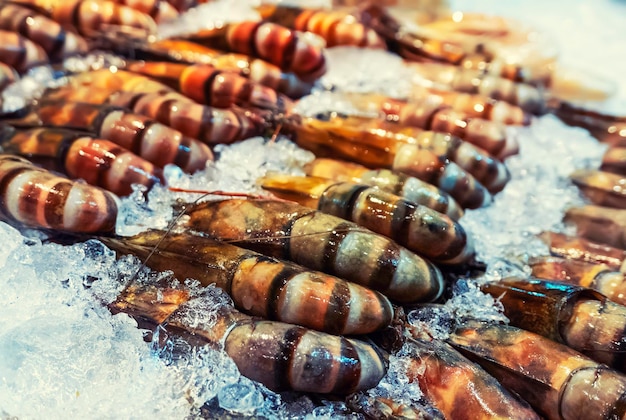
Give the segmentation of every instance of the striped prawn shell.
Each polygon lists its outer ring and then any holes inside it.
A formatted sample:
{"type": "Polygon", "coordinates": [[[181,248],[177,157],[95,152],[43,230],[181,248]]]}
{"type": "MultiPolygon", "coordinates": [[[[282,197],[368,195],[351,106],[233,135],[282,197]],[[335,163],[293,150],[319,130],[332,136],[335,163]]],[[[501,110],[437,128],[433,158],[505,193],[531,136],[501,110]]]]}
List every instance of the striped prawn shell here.
{"type": "Polygon", "coordinates": [[[204,237],[188,233],[170,234],[160,231],[148,231],[130,238],[116,239],[101,238],[103,242],[120,253],[131,253],[143,259],[154,252],[154,257],[145,260],[147,266],[157,270],[172,270],[178,279],[195,278],[205,285],[214,283],[231,296],[237,308],[250,314],[270,319],[299,325],[333,334],[365,334],[388,326],[393,316],[393,309],[389,301],[382,294],[323,273],[308,270],[293,263],[279,260],[204,237]]]}
{"type": "Polygon", "coordinates": [[[556,257],[543,257],[530,260],[530,264],[532,271],[532,276],[542,279],[554,281],[564,282],[590,288],[597,291],[618,304],[626,305],[626,279],[623,272],[617,270],[620,267],[614,267],[601,263],[595,263],[556,257]]]}
{"type": "Polygon", "coordinates": [[[208,145],[223,144],[228,144],[248,138],[265,134],[267,127],[266,121],[257,113],[242,108],[220,109],[198,104],[188,101],[181,101],[175,95],[152,93],[137,93],[121,92],[112,96],[109,103],[130,108],[135,112],[152,118],[161,123],[179,131],[185,135],[199,140],[208,145]]]}
{"type": "Polygon", "coordinates": [[[451,134],[469,142],[485,150],[498,158],[503,158],[518,152],[518,146],[512,138],[507,138],[503,125],[495,122],[482,119],[469,117],[466,113],[455,110],[444,104],[443,99],[434,95],[429,95],[418,102],[406,102],[384,98],[380,103],[380,109],[386,115],[388,120],[400,124],[451,134]]]}
{"type": "Polygon", "coordinates": [[[303,80],[308,81],[316,79],[326,72],[326,62],[322,47],[303,34],[292,31],[282,26],[267,22],[252,22],[248,21],[229,25],[227,36],[228,42],[235,52],[256,56],[278,66],[285,71],[291,71],[303,80]]]}
{"type": "Polygon", "coordinates": [[[546,112],[547,106],[543,90],[529,84],[517,82],[504,78],[483,73],[479,70],[474,70],[448,65],[439,65],[416,63],[405,63],[410,67],[420,74],[425,65],[427,78],[434,75],[436,82],[443,83],[454,91],[482,95],[518,106],[527,112],[535,114],[542,114],[546,112]],[[428,66],[435,66],[431,72],[428,66]]]}
{"type": "Polygon", "coordinates": [[[318,158],[305,165],[305,172],[310,176],[322,177],[344,182],[354,182],[373,186],[397,195],[416,204],[424,205],[434,210],[447,215],[454,220],[458,220],[463,215],[463,210],[453,198],[442,190],[433,185],[411,176],[385,169],[371,170],[361,165],[349,162],[323,158],[318,158]]]}
{"type": "Polygon", "coordinates": [[[492,197],[488,190],[475,178],[454,162],[443,160],[430,150],[409,144],[399,146],[391,166],[392,170],[412,176],[434,185],[449,194],[464,208],[474,209],[488,205],[491,201],[492,197]]]}
{"type": "Polygon", "coordinates": [[[162,171],[149,162],[126,149],[110,141],[89,136],[77,131],[53,128],[36,128],[25,130],[17,130],[6,135],[3,146],[6,151],[26,156],[32,156],[42,159],[54,159],[58,161],[56,166],[61,167],[71,178],[82,178],[89,184],[102,187],[119,195],[127,195],[132,193],[132,184],[139,184],[149,188],[162,180],[162,171]]]}
{"type": "Polygon", "coordinates": [[[326,59],[323,53],[323,42],[312,34],[300,33],[270,22],[258,21],[243,21],[215,29],[196,33],[185,38],[209,47],[213,47],[260,58],[278,67],[283,71],[295,73],[302,81],[311,82],[323,75],[326,70],[326,59]]]}
{"type": "Polygon", "coordinates": [[[32,67],[43,64],[48,63],[48,57],[44,49],[32,41],[15,32],[0,30],[0,62],[10,66],[20,73],[22,73],[32,67]]]}
{"type": "Polygon", "coordinates": [[[90,233],[99,232],[111,232],[115,230],[118,204],[115,195],[103,189],[82,183],[78,183],[51,173],[34,165],[25,159],[11,155],[0,155],[0,207],[2,215],[7,218],[31,227],[52,229],[62,231],[90,233]]]}
{"type": "Polygon", "coordinates": [[[58,60],[73,55],[86,53],[88,49],[86,41],[78,35],[72,32],[66,31],[56,22],[47,17],[28,8],[15,4],[7,3],[0,5],[0,29],[19,33],[43,48],[51,60],[58,60]]]}
{"type": "Polygon", "coordinates": [[[180,88],[182,93],[199,103],[220,108],[228,108],[235,105],[268,109],[278,112],[283,112],[292,106],[291,101],[271,88],[252,81],[233,72],[222,71],[209,64],[195,64],[187,67],[183,72],[180,79],[180,88]]]}
{"type": "Polygon", "coordinates": [[[320,197],[318,206],[319,210],[354,222],[386,236],[413,251],[430,259],[447,264],[462,264],[474,256],[474,250],[470,238],[462,227],[445,215],[423,206],[413,204],[395,195],[367,186],[350,183],[337,183],[327,188],[320,197]]]}
{"type": "Polygon", "coordinates": [[[542,416],[552,419],[594,419],[623,418],[626,414],[626,406],[623,402],[626,394],[626,377],[601,364],[597,363],[568,347],[533,333],[510,326],[491,324],[487,325],[470,326],[460,329],[450,337],[449,342],[472,360],[478,363],[507,388],[520,395],[542,416]]]}
{"type": "Polygon", "coordinates": [[[379,291],[395,301],[404,302],[417,302],[434,301],[442,294],[444,286],[442,275],[435,266],[385,237],[371,232],[345,220],[289,202],[270,200],[250,200],[233,199],[215,202],[207,202],[187,207],[185,213],[189,218],[184,226],[219,239],[278,258],[286,258],[314,270],[318,270],[379,291]]]}
{"type": "Polygon", "coordinates": [[[323,38],[326,42],[327,47],[342,45],[358,46],[365,48],[386,48],[386,43],[375,31],[357,20],[354,16],[347,12],[342,10],[305,9],[296,7],[277,5],[263,5],[258,8],[264,19],[302,32],[311,32],[323,38]]]}
{"type": "Polygon", "coordinates": [[[38,123],[60,127],[67,126],[88,130],[98,136],[111,141],[125,148],[161,168],[168,164],[175,164],[190,173],[204,168],[209,160],[213,160],[213,155],[208,146],[150,118],[142,115],[129,112],[124,108],[107,105],[100,105],[78,102],[70,102],[66,103],[54,102],[39,105],[33,112],[33,117],[38,123]]]}
{"type": "Polygon", "coordinates": [[[114,1],[102,0],[54,0],[46,3],[52,3],[50,17],[66,28],[76,31],[81,35],[89,37],[94,37],[106,32],[112,27],[117,27],[127,30],[135,30],[145,36],[156,33],[156,23],[149,15],[122,4],[118,4],[114,1]]]}
{"type": "Polygon", "coordinates": [[[471,413],[471,419],[539,419],[538,415],[532,410],[526,402],[521,401],[478,365],[465,357],[449,345],[438,340],[409,339],[405,345],[409,351],[410,358],[407,364],[406,373],[410,383],[417,383],[424,394],[425,399],[441,411],[443,419],[462,418],[467,417],[466,413],[471,413]]]}
{"type": "Polygon", "coordinates": [[[343,395],[375,387],[385,373],[386,368],[383,356],[375,346],[360,341],[311,330],[296,325],[253,318],[225,305],[215,308],[215,302],[205,302],[202,296],[190,298],[183,290],[132,284],[111,307],[115,311],[128,313],[140,321],[149,321],[151,327],[157,326],[160,346],[181,338],[195,346],[209,345],[222,347],[233,360],[242,374],[276,391],[293,391],[323,393],[343,395]],[[211,311],[215,311],[214,316],[206,316],[206,304],[211,304],[211,311]]]}
{"type": "Polygon", "coordinates": [[[510,173],[505,165],[486,151],[470,143],[450,134],[426,131],[418,135],[416,143],[421,146],[434,152],[439,155],[447,157],[473,176],[492,193],[498,192],[502,190],[510,178],[510,173]]]}

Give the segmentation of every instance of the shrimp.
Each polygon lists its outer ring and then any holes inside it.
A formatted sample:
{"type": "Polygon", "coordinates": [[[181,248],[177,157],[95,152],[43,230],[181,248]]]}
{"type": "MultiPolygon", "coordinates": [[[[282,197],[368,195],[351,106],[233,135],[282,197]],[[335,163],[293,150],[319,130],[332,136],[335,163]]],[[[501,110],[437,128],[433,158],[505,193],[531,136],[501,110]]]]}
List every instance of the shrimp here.
{"type": "Polygon", "coordinates": [[[9,126],[2,126],[0,137],[2,150],[6,153],[12,153],[37,159],[42,163],[50,165],[54,169],[59,169],[65,172],[72,178],[81,178],[90,184],[102,187],[119,195],[127,195],[132,193],[132,184],[139,184],[151,188],[154,184],[162,182],[162,171],[142,158],[110,141],[96,138],[80,131],[52,128],[38,128],[23,130],[18,130],[9,126]]]}
{"type": "Polygon", "coordinates": [[[114,232],[117,215],[118,201],[115,195],[103,189],[82,183],[75,182],[51,173],[34,165],[25,159],[11,155],[1,154],[0,159],[0,216],[3,220],[33,227],[69,232],[98,233],[114,232]]]}
{"type": "Polygon", "coordinates": [[[185,136],[180,132],[142,115],[131,113],[124,108],[107,105],[97,105],[79,102],[54,102],[41,104],[33,108],[31,112],[18,120],[8,121],[14,126],[19,124],[62,127],[86,130],[94,135],[114,142],[161,168],[168,164],[174,164],[191,173],[204,168],[209,160],[213,160],[213,154],[208,146],[194,139],[185,136]]]}
{"type": "Polygon", "coordinates": [[[143,260],[147,266],[155,270],[171,270],[178,279],[194,278],[206,286],[213,283],[227,292],[232,298],[236,307],[252,315],[299,325],[333,334],[364,334],[378,330],[389,324],[393,316],[393,309],[388,299],[379,293],[358,285],[318,272],[307,270],[303,267],[207,238],[187,233],[169,234],[163,231],[152,230],[127,238],[98,238],[106,245],[121,254],[132,254],[143,260]]]}
{"type": "Polygon", "coordinates": [[[426,399],[431,403],[443,414],[444,418],[456,418],[489,419],[496,418],[519,419],[539,419],[538,415],[524,402],[515,397],[479,366],[471,362],[445,343],[438,340],[412,339],[407,340],[406,346],[410,356],[406,371],[409,382],[417,382],[424,393],[426,399]]]}
{"type": "Polygon", "coordinates": [[[230,199],[222,201],[207,202],[185,207],[185,214],[188,218],[184,227],[221,240],[277,258],[286,258],[311,269],[325,272],[378,291],[398,302],[419,302],[434,301],[440,297],[444,288],[443,276],[435,266],[388,239],[342,219],[289,202],[269,200],[230,199]]]}
{"type": "Polygon", "coordinates": [[[554,111],[557,116],[567,124],[584,128],[588,130],[591,134],[600,141],[608,144],[612,147],[626,147],[626,122],[623,117],[616,117],[604,115],[578,108],[563,101],[554,111]]]}
{"type": "Polygon", "coordinates": [[[351,182],[370,185],[397,195],[416,204],[423,205],[448,216],[454,220],[458,220],[463,214],[463,210],[454,199],[442,190],[417,178],[400,173],[396,173],[389,170],[370,170],[364,166],[349,162],[322,158],[318,158],[306,164],[304,169],[307,175],[326,178],[342,182],[351,182]]]}
{"type": "Polygon", "coordinates": [[[113,313],[125,312],[143,322],[149,321],[156,326],[155,333],[162,345],[179,337],[185,339],[194,346],[209,345],[222,348],[234,361],[242,375],[259,382],[275,391],[291,391],[326,393],[337,395],[348,394],[374,387],[385,374],[386,368],[382,353],[375,347],[362,341],[328,334],[281,322],[262,320],[248,316],[225,304],[216,307],[214,300],[204,295],[190,297],[187,290],[135,284],[129,286],[109,307],[113,313]],[[215,321],[211,322],[200,314],[215,312],[215,321]]]}
{"type": "Polygon", "coordinates": [[[20,73],[22,73],[35,66],[48,63],[49,59],[44,49],[32,41],[15,32],[0,30],[0,62],[1,62],[13,68],[20,73]]]}
{"type": "Polygon", "coordinates": [[[246,21],[242,22],[225,24],[221,26],[216,22],[215,28],[200,31],[194,34],[187,35],[182,38],[216,49],[244,54],[263,59],[277,66],[283,71],[292,72],[305,82],[310,82],[322,76],[326,70],[326,61],[321,43],[310,33],[303,34],[270,22],[246,21]]]}
{"type": "Polygon", "coordinates": [[[519,106],[524,111],[540,115],[548,112],[548,104],[546,98],[546,94],[543,89],[524,83],[512,81],[504,78],[483,73],[479,70],[474,70],[447,64],[406,62],[405,66],[414,71],[413,82],[421,86],[430,87],[440,90],[452,90],[466,93],[483,95],[490,98],[519,106]]]}
{"type": "Polygon", "coordinates": [[[127,71],[144,75],[172,86],[181,93],[199,103],[219,108],[228,108],[234,105],[267,109],[280,113],[292,107],[291,101],[286,97],[278,93],[273,89],[255,82],[234,72],[220,70],[210,64],[196,64],[190,65],[178,63],[162,62],[130,62],[126,67],[127,71]]]}
{"type": "Polygon", "coordinates": [[[118,92],[108,99],[111,104],[130,108],[135,112],[152,118],[179,131],[185,135],[195,138],[209,145],[228,144],[256,136],[266,135],[270,126],[267,118],[257,110],[251,110],[235,107],[228,109],[220,109],[178,99],[174,96],[155,93],[138,93],[118,92]]]}
{"type": "Polygon", "coordinates": [[[328,122],[313,118],[303,118],[292,116],[284,121],[283,130],[294,142],[321,157],[331,157],[347,159],[371,168],[383,168],[407,174],[437,186],[454,197],[464,208],[477,208],[491,203],[491,194],[482,184],[455,163],[437,155],[432,151],[415,144],[397,142],[391,145],[395,150],[376,140],[376,136],[370,136],[367,131],[351,129],[343,124],[343,119],[332,119],[328,122]],[[366,141],[355,141],[355,135],[357,140],[363,139],[366,141]]]}
{"type": "Polygon", "coordinates": [[[604,206],[619,208],[626,208],[626,189],[622,189],[626,181],[622,175],[596,170],[578,170],[570,175],[570,179],[580,188],[582,192],[592,203],[604,206]]]}
{"type": "Polygon", "coordinates": [[[180,132],[184,135],[198,140],[210,146],[218,144],[226,144],[231,143],[255,136],[264,135],[269,129],[269,124],[260,112],[234,107],[230,109],[218,109],[198,104],[173,91],[137,93],[129,92],[123,90],[111,92],[104,90],[95,91],[88,88],[66,87],[46,92],[43,100],[52,101],[77,101],[98,104],[106,103],[127,108],[138,114],[143,115],[180,132]]]}
{"type": "Polygon", "coordinates": [[[597,361],[605,364],[617,370],[626,371],[626,363],[622,356],[626,349],[626,307],[609,300],[604,296],[590,289],[576,285],[540,280],[523,280],[515,278],[508,278],[498,282],[481,285],[481,290],[499,299],[504,307],[504,313],[509,319],[512,325],[541,335],[550,339],[563,343],[597,361]]]}
{"type": "Polygon", "coordinates": [[[626,249],[626,210],[610,208],[592,205],[588,205],[567,210],[564,219],[564,223],[571,223],[576,226],[578,235],[586,239],[622,249],[626,249]]]}
{"type": "Polygon", "coordinates": [[[556,257],[545,257],[541,258],[534,258],[529,263],[532,269],[532,275],[537,278],[564,282],[577,285],[595,290],[599,292],[613,301],[622,305],[626,305],[626,283],[623,272],[617,270],[605,264],[595,264],[587,262],[556,257]]]}
{"type": "Polygon", "coordinates": [[[263,18],[267,21],[282,25],[291,29],[303,32],[311,32],[325,39],[327,47],[342,45],[350,45],[365,48],[386,48],[386,42],[374,30],[362,24],[351,14],[344,10],[306,9],[294,6],[277,4],[263,4],[256,8],[263,18]]]}
{"type": "Polygon", "coordinates": [[[41,14],[37,13],[30,9],[16,4],[7,3],[0,5],[0,29],[7,31],[17,32],[42,47],[51,61],[57,61],[69,56],[83,54],[89,50],[86,42],[83,38],[76,34],[65,30],[56,22],[41,14]]]}
{"type": "MultiPolygon", "coordinates": [[[[395,124],[383,122],[373,119],[352,117],[347,119],[332,114],[327,121],[304,120],[304,124],[310,123],[318,127],[322,132],[311,141],[315,143],[328,144],[331,149],[335,144],[337,149],[343,142],[348,144],[342,149],[350,151],[350,146],[354,144],[355,154],[369,154],[373,160],[372,166],[383,166],[395,153],[395,159],[405,155],[414,155],[423,149],[433,152],[441,161],[451,160],[475,178],[491,192],[497,192],[503,189],[510,178],[510,174],[504,164],[485,151],[455,136],[416,129],[412,127],[401,127],[395,124]],[[404,143],[416,146],[412,148],[405,148],[404,143]]],[[[292,126],[287,125],[286,129],[296,133],[292,135],[298,141],[301,127],[296,124],[292,126]]],[[[308,142],[300,141],[305,149],[308,142]]]]}
{"type": "Polygon", "coordinates": [[[290,200],[351,221],[394,240],[399,244],[423,256],[445,264],[463,264],[473,257],[474,251],[471,239],[461,226],[446,216],[424,206],[413,204],[393,194],[365,185],[328,180],[323,178],[280,175],[267,175],[258,181],[262,187],[281,198],[290,200]]]}
{"type": "Polygon", "coordinates": [[[615,269],[622,267],[626,258],[626,251],[603,244],[578,237],[570,236],[554,232],[545,232],[539,235],[539,238],[550,247],[550,253],[555,256],[563,257],[567,259],[578,260],[595,264],[603,264],[615,269]]]}
{"type": "Polygon", "coordinates": [[[520,395],[541,415],[548,419],[595,419],[620,418],[624,416],[622,400],[626,389],[626,377],[601,364],[597,363],[568,347],[533,333],[510,326],[491,324],[485,324],[461,328],[449,337],[449,342],[469,358],[478,363],[508,389],[520,395]]]}
{"type": "Polygon", "coordinates": [[[507,138],[502,124],[478,118],[470,118],[467,114],[453,109],[450,105],[446,104],[441,96],[433,95],[428,95],[411,102],[404,101],[376,94],[337,94],[337,99],[355,109],[357,113],[367,116],[374,115],[393,124],[451,134],[477,146],[499,159],[503,159],[518,152],[518,146],[514,138],[507,138]]]}
{"type": "Polygon", "coordinates": [[[96,37],[114,26],[118,26],[124,30],[133,30],[138,31],[145,36],[156,33],[156,24],[150,16],[127,6],[106,0],[14,0],[15,3],[29,7],[33,7],[46,12],[48,16],[65,28],[76,31],[81,35],[88,37],[96,37]]]}
{"type": "Polygon", "coordinates": [[[530,115],[521,108],[515,105],[510,104],[505,101],[497,100],[478,94],[471,94],[454,91],[442,90],[430,87],[414,86],[408,97],[409,102],[421,102],[430,97],[436,98],[440,98],[443,104],[449,106],[454,110],[466,114],[468,118],[478,118],[508,125],[529,125],[531,121],[530,115]]]}
{"type": "Polygon", "coordinates": [[[197,44],[189,41],[177,39],[163,39],[152,42],[146,42],[133,45],[134,55],[140,59],[155,60],[164,60],[192,64],[209,64],[222,71],[231,71],[247,78],[256,83],[269,87],[294,99],[299,98],[310,93],[313,84],[302,81],[292,73],[285,73],[278,67],[263,60],[253,58],[244,54],[226,53],[197,44]]]}
{"type": "Polygon", "coordinates": [[[380,396],[373,397],[360,393],[349,396],[346,402],[348,407],[354,411],[365,415],[367,419],[387,420],[406,419],[415,419],[444,420],[445,416],[440,411],[433,407],[425,407],[411,404],[411,405],[396,402],[389,398],[384,398],[380,396]]]}

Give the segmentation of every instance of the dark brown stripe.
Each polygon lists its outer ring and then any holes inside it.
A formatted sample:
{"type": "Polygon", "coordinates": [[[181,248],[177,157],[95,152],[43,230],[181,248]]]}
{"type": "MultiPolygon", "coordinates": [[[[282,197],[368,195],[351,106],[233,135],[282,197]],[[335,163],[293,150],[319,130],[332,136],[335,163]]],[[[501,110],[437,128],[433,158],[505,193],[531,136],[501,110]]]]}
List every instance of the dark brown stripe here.
{"type": "Polygon", "coordinates": [[[345,330],[349,316],[350,303],[351,297],[350,290],[346,282],[342,281],[336,281],[335,285],[329,298],[329,303],[324,318],[324,331],[329,332],[327,333],[338,335],[342,334],[345,330]]]}
{"type": "Polygon", "coordinates": [[[254,56],[258,57],[259,56],[258,51],[256,44],[256,39],[258,35],[258,31],[261,25],[265,24],[264,23],[263,21],[259,21],[251,30],[251,32],[249,35],[249,46],[250,56],[254,56]]]}
{"type": "Polygon", "coordinates": [[[61,54],[66,42],[66,34],[64,30],[60,30],[58,34],[52,40],[52,45],[48,54],[50,58],[58,59],[62,57],[61,54]]]}
{"type": "Polygon", "coordinates": [[[116,216],[118,212],[117,204],[114,197],[115,197],[112,193],[110,194],[107,192],[103,192],[105,199],[106,203],[106,207],[104,210],[109,217],[103,221],[103,225],[99,226],[98,230],[102,232],[115,232],[116,226],[116,216]]]}
{"type": "Polygon", "coordinates": [[[199,124],[197,133],[195,137],[210,145],[210,144],[214,143],[212,136],[212,133],[214,125],[214,111],[212,108],[205,106],[202,113],[201,120],[199,124]]]}
{"type": "Polygon", "coordinates": [[[391,223],[391,227],[390,229],[392,238],[401,244],[407,244],[408,242],[409,234],[412,228],[413,216],[416,210],[416,206],[402,200],[400,201],[405,205],[398,205],[393,213],[391,223]]]}
{"type": "MultiPolygon", "coordinates": [[[[376,258],[377,263],[376,268],[371,274],[367,286],[375,290],[383,292],[387,291],[398,268],[398,264],[401,256],[400,248],[393,243],[389,243],[376,258]]],[[[373,254],[372,250],[369,254],[373,254]]]]}
{"type": "MultiPolygon", "coordinates": [[[[44,210],[45,219],[48,226],[54,229],[63,229],[64,209],[70,191],[73,187],[72,183],[68,181],[62,181],[51,187],[51,193],[48,194],[46,198],[44,210]]],[[[74,203],[71,205],[79,205],[74,203]]]]}
{"type": "Polygon", "coordinates": [[[212,104],[214,88],[215,77],[223,73],[219,70],[215,69],[211,73],[206,79],[203,84],[204,103],[208,105],[212,104]]]}
{"type": "Polygon", "coordinates": [[[154,118],[163,124],[170,125],[171,116],[171,112],[172,106],[176,104],[177,100],[173,99],[169,99],[162,102],[159,106],[156,114],[154,118]]]}
{"type": "MultiPolygon", "coordinates": [[[[248,106],[257,105],[266,106],[263,104],[252,104],[251,102],[252,98],[252,94],[254,90],[255,86],[252,82],[248,80],[243,84],[241,89],[237,92],[232,92],[231,94],[234,100],[236,100],[236,105],[243,106],[248,106]]],[[[274,104],[267,104],[267,106],[271,106],[274,104]]]]}
{"type": "MultiPolygon", "coordinates": [[[[282,290],[291,279],[302,272],[302,270],[286,263],[282,270],[272,280],[268,293],[268,298],[266,310],[269,318],[277,320],[280,318],[278,303],[282,290]]],[[[266,261],[272,261],[278,263],[276,260],[267,257],[266,261]]],[[[256,257],[260,260],[264,257],[256,257]]]]}
{"type": "Polygon", "coordinates": [[[119,111],[126,111],[126,108],[114,105],[102,105],[98,111],[98,112],[92,121],[91,121],[89,129],[96,135],[100,135],[103,130],[103,125],[104,121],[112,112],[119,111]]]}
{"type": "Polygon", "coordinates": [[[35,178],[42,173],[33,171],[29,176],[30,180],[34,180],[36,182],[29,182],[21,187],[21,193],[18,198],[18,209],[20,217],[32,221],[39,205],[45,205],[39,185],[35,178]]]}
{"type": "Polygon", "coordinates": [[[138,130],[133,137],[129,150],[136,154],[140,156],[142,155],[143,144],[146,133],[150,127],[157,123],[155,120],[150,119],[144,122],[142,128],[138,130]]]}
{"type": "Polygon", "coordinates": [[[182,168],[186,168],[189,163],[191,156],[191,147],[192,139],[186,136],[182,136],[173,162],[176,165],[182,168]]]}
{"type": "Polygon", "coordinates": [[[292,30],[290,32],[289,38],[287,42],[284,46],[282,52],[282,59],[280,64],[281,70],[286,71],[292,71],[293,60],[295,56],[296,46],[298,41],[297,37],[292,30]]]}
{"type": "Polygon", "coordinates": [[[82,5],[83,1],[79,1],[74,5],[74,9],[72,11],[71,16],[71,20],[73,27],[77,30],[79,34],[84,35],[85,35],[85,32],[84,32],[81,24],[80,7],[82,5]]]}
{"type": "MultiPolygon", "coordinates": [[[[10,199],[14,200],[16,199],[20,201],[21,197],[9,197],[7,194],[7,190],[9,186],[14,180],[19,175],[29,171],[33,171],[33,168],[21,167],[14,168],[4,174],[0,180],[0,209],[4,215],[16,221],[16,218],[8,212],[7,204],[7,200],[10,199]]],[[[5,158],[0,159],[0,166],[9,159],[5,158]]],[[[12,161],[20,161],[15,159],[10,159],[12,161]]]]}
{"type": "Polygon", "coordinates": [[[620,397],[611,405],[610,410],[608,410],[603,419],[609,420],[618,419],[622,419],[626,418],[626,391],[620,395],[620,397]]]}
{"type": "Polygon", "coordinates": [[[361,375],[361,362],[357,351],[353,344],[341,336],[341,346],[339,362],[339,371],[336,376],[336,382],[331,393],[337,393],[342,395],[353,392],[358,388],[361,375]]]}
{"type": "Polygon", "coordinates": [[[335,275],[336,274],[335,261],[341,244],[349,233],[349,229],[353,226],[349,223],[340,223],[339,225],[335,226],[329,235],[328,240],[325,245],[322,257],[322,262],[321,262],[324,272],[335,275]]]}
{"type": "Polygon", "coordinates": [[[274,381],[279,390],[284,390],[293,389],[293,385],[290,381],[292,364],[296,356],[298,346],[299,346],[302,336],[306,334],[307,330],[304,328],[296,326],[286,331],[279,343],[279,354],[274,358],[275,377],[274,381]]]}
{"type": "Polygon", "coordinates": [[[428,130],[432,130],[433,123],[435,118],[438,113],[444,110],[449,109],[447,106],[438,106],[438,107],[431,111],[425,120],[424,126],[420,128],[422,128],[428,130]]]}

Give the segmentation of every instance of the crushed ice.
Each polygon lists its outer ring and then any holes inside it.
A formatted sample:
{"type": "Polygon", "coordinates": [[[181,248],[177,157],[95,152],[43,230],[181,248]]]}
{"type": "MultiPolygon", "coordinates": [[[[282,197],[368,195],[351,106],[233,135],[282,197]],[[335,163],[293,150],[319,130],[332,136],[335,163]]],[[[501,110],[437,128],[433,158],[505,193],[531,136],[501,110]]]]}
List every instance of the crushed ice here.
{"type": "MultiPolygon", "coordinates": [[[[134,321],[124,315],[113,315],[102,305],[112,301],[139,267],[133,257],[115,261],[112,253],[95,240],[67,247],[47,242],[44,236],[31,233],[27,236],[0,222],[0,285],[4,307],[0,318],[0,417],[34,418],[48,416],[147,418],[156,416],[174,418],[202,415],[207,406],[238,414],[283,418],[323,418],[348,416],[345,404],[326,400],[319,408],[308,396],[278,395],[240,376],[231,360],[221,352],[207,347],[193,350],[177,340],[161,350],[148,347],[134,321]]],[[[535,119],[531,127],[509,130],[520,141],[521,153],[506,162],[514,178],[489,208],[467,212],[461,224],[474,235],[479,258],[488,264],[488,278],[528,274],[525,263],[529,257],[548,253],[544,245],[533,237],[544,229],[562,230],[561,219],[564,209],[583,202],[577,191],[566,179],[572,169],[597,166],[602,149],[584,130],[566,127],[552,116],[535,119]]],[[[554,34],[565,63],[611,63],[589,69],[603,76],[617,80],[623,94],[611,102],[623,105],[626,65],[622,52],[624,35],[616,34],[625,5],[607,1],[590,3],[581,0],[549,3],[532,0],[516,7],[493,0],[468,1],[456,0],[452,6],[484,10],[525,19],[554,34]],[[554,16],[563,16],[556,31],[554,16]]],[[[221,158],[197,175],[189,176],[172,167],[166,170],[168,185],[186,189],[259,193],[253,181],[258,174],[280,169],[296,173],[311,156],[283,139],[269,145],[259,138],[217,149],[221,158]]],[[[387,60],[385,52],[371,51],[363,57],[348,49],[337,48],[329,51],[329,73],[319,82],[318,90],[381,92],[402,97],[405,80],[397,60],[387,60]]],[[[409,314],[411,324],[428,329],[436,337],[444,338],[451,324],[465,317],[499,320],[498,303],[480,292],[474,283],[461,281],[452,298],[444,306],[426,306],[422,311],[409,314]]],[[[166,227],[173,217],[172,205],[178,197],[191,202],[199,197],[197,193],[172,193],[165,188],[156,188],[147,195],[139,189],[123,202],[119,234],[131,234],[148,227],[166,227]]],[[[413,350],[407,346],[391,357],[388,374],[368,395],[389,397],[395,401],[417,406],[422,392],[406,378],[406,364],[413,350]]],[[[22,107],[24,98],[38,97],[44,87],[63,81],[50,68],[37,68],[2,94],[4,111],[22,107]]],[[[259,18],[247,2],[241,2],[242,8],[230,8],[232,2],[224,0],[202,6],[225,21],[259,18]]],[[[187,14],[179,27],[161,28],[164,34],[187,32],[207,26],[207,20],[195,11],[187,14]]],[[[345,112],[335,93],[322,93],[302,101],[319,107],[312,114],[332,109],[345,112]]],[[[68,60],[67,69],[109,64],[102,56],[87,63],[68,60]]]]}

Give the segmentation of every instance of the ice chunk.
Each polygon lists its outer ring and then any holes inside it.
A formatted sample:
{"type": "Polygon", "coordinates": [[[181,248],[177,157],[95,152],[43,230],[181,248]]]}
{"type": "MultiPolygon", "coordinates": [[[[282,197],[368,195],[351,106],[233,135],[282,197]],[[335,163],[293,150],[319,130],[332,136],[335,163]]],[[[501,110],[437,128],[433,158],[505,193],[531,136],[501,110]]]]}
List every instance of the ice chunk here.
{"type": "Polygon", "coordinates": [[[402,57],[380,49],[368,49],[345,46],[327,48],[326,53],[328,71],[318,81],[320,88],[327,90],[366,93],[378,93],[397,98],[406,98],[411,89],[411,81],[412,73],[403,63],[402,57]]]}
{"type": "Polygon", "coordinates": [[[253,8],[258,2],[254,0],[242,0],[235,2],[228,0],[218,0],[202,4],[184,13],[177,19],[160,24],[158,28],[158,37],[163,38],[168,38],[197,32],[203,29],[210,29],[221,26],[227,23],[244,21],[249,20],[257,21],[261,18],[258,12],[253,8]]]}
{"type": "Polygon", "coordinates": [[[582,204],[583,200],[578,190],[568,179],[569,174],[577,169],[598,167],[605,147],[601,145],[584,130],[566,126],[553,116],[546,116],[538,119],[529,128],[509,128],[508,135],[516,137],[520,145],[520,153],[507,159],[506,163],[511,173],[511,180],[502,192],[495,196],[493,204],[488,207],[467,211],[460,222],[474,239],[478,259],[488,264],[488,274],[496,261],[505,260],[513,261],[523,265],[530,257],[548,254],[547,247],[534,236],[542,231],[554,229],[563,230],[562,219],[565,210],[569,207],[582,204]]]}
{"type": "Polygon", "coordinates": [[[245,415],[249,415],[261,408],[264,402],[263,396],[254,383],[246,378],[242,378],[238,383],[222,387],[218,394],[219,405],[224,409],[234,413],[245,415]]]}

